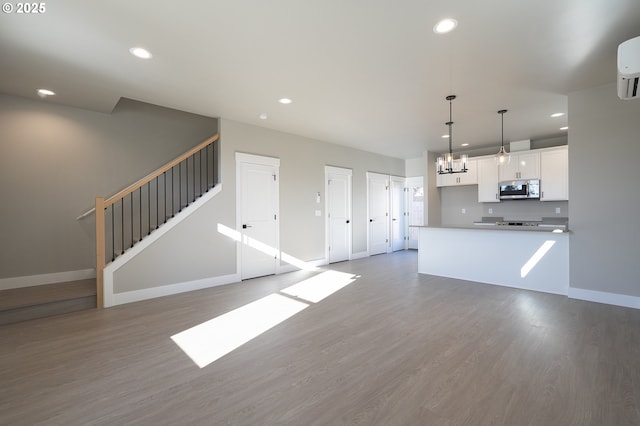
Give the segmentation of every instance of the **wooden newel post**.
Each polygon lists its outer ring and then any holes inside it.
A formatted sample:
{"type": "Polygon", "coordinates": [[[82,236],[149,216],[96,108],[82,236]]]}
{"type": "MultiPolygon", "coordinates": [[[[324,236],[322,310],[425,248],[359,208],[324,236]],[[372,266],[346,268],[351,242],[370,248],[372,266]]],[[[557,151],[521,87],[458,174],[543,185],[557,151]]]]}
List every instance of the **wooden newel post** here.
{"type": "Polygon", "coordinates": [[[104,198],[98,196],[95,203],[96,245],[96,280],[97,302],[97,308],[104,308],[103,291],[103,272],[105,265],[105,219],[104,198]]]}

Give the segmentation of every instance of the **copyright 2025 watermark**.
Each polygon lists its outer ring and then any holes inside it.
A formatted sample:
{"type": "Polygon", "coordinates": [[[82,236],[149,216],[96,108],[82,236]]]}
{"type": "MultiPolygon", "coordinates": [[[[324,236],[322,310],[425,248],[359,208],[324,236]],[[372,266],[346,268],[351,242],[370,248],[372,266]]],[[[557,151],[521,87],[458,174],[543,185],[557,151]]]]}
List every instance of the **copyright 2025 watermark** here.
{"type": "Polygon", "coordinates": [[[2,4],[2,12],[6,14],[43,14],[47,12],[46,3],[43,2],[39,3],[14,3],[6,2],[2,4]]]}

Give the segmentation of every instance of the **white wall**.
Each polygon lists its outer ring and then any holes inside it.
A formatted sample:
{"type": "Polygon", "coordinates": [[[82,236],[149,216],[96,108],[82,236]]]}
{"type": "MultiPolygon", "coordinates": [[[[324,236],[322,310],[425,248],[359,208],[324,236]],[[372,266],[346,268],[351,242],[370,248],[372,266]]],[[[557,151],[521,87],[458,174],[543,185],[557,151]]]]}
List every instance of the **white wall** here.
{"type": "Polygon", "coordinates": [[[622,101],[617,97],[615,83],[604,86],[576,92],[569,94],[569,188],[571,200],[569,223],[572,231],[570,243],[570,273],[571,287],[640,297],[640,188],[640,99],[622,101]]]}

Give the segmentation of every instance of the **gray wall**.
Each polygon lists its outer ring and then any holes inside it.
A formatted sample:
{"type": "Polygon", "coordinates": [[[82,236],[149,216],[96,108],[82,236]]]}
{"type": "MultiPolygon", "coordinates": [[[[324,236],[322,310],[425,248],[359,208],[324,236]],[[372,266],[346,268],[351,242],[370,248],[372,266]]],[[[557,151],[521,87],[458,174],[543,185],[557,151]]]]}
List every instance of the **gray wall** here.
{"type": "Polygon", "coordinates": [[[425,175],[425,169],[426,161],[424,155],[418,158],[410,159],[405,160],[406,177],[420,177],[425,175]]]}
{"type": "Polygon", "coordinates": [[[469,225],[485,216],[498,216],[506,219],[539,220],[543,217],[568,217],[569,201],[551,201],[545,202],[537,200],[508,200],[497,203],[478,203],[478,185],[472,185],[456,187],[444,187],[440,188],[442,216],[442,225],[448,226],[469,225]],[[560,213],[556,214],[556,208],[560,208],[560,213]],[[467,213],[461,213],[463,208],[467,213]],[[488,209],[492,209],[491,214],[488,209]]]}
{"type": "Polygon", "coordinates": [[[96,196],[109,196],[138,179],[217,132],[218,124],[216,119],[186,113],[130,100],[122,99],[110,115],[17,97],[0,95],[0,224],[2,228],[0,244],[0,278],[5,278],[89,269],[95,267],[94,228],[94,215],[79,221],[75,217],[92,207],[96,196]]]}
{"type": "MultiPolygon", "coordinates": [[[[353,253],[366,252],[366,172],[370,171],[400,176],[404,176],[404,161],[350,148],[223,119],[221,121],[223,182],[227,190],[235,190],[235,152],[241,152],[280,158],[280,206],[281,246],[282,250],[305,261],[324,258],[324,217],[316,217],[314,213],[318,206],[315,201],[317,192],[321,193],[321,207],[324,211],[324,166],[328,165],[352,169],[353,201],[353,253]]],[[[227,206],[235,211],[235,196],[233,203],[227,206]]]]}
{"type": "Polygon", "coordinates": [[[236,258],[235,243],[217,232],[217,223],[235,229],[236,205],[236,180],[235,153],[240,152],[280,158],[280,239],[282,251],[306,262],[324,258],[325,250],[324,216],[316,218],[315,209],[324,209],[324,165],[353,169],[353,253],[366,251],[366,171],[404,176],[404,161],[242,123],[220,119],[220,140],[222,192],[146,250],[114,273],[114,289],[116,293],[232,274],[236,272],[236,258]],[[321,205],[316,204],[316,192],[321,192],[321,205]]]}
{"type": "Polygon", "coordinates": [[[569,189],[571,198],[570,225],[572,232],[570,243],[570,278],[572,287],[640,297],[640,223],[638,219],[640,211],[640,166],[640,100],[619,100],[616,94],[616,84],[594,88],[569,94],[569,189]]]}

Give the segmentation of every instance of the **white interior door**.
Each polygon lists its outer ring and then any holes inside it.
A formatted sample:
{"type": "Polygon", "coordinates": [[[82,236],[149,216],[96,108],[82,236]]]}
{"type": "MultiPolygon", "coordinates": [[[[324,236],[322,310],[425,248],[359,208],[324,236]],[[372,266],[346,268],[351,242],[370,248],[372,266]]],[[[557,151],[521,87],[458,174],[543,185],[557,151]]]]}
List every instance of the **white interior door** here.
{"type": "Polygon", "coordinates": [[[368,172],[367,175],[368,211],[368,249],[369,255],[373,255],[387,252],[389,245],[389,197],[388,193],[389,181],[389,176],[368,172]]]}
{"type": "Polygon", "coordinates": [[[405,178],[393,176],[390,179],[390,202],[391,220],[390,224],[391,228],[391,247],[392,251],[404,250],[406,241],[405,236],[405,178]]]}
{"type": "Polygon", "coordinates": [[[240,245],[240,264],[241,276],[242,280],[261,276],[275,274],[279,249],[278,226],[278,179],[279,161],[276,159],[239,154],[237,164],[239,171],[239,176],[237,200],[240,204],[238,209],[239,215],[238,225],[241,238],[240,245]]]}
{"type": "Polygon", "coordinates": [[[331,263],[349,260],[351,256],[352,227],[351,222],[351,185],[352,171],[349,169],[344,169],[328,166],[325,168],[326,182],[326,190],[327,234],[327,254],[328,262],[331,263]]]}
{"type": "MultiPolygon", "coordinates": [[[[424,214],[425,202],[423,177],[412,177],[407,179],[407,187],[408,193],[407,211],[408,225],[419,226],[424,226],[424,214]]],[[[418,249],[418,242],[419,228],[408,226],[408,247],[411,249],[418,249]]]]}

